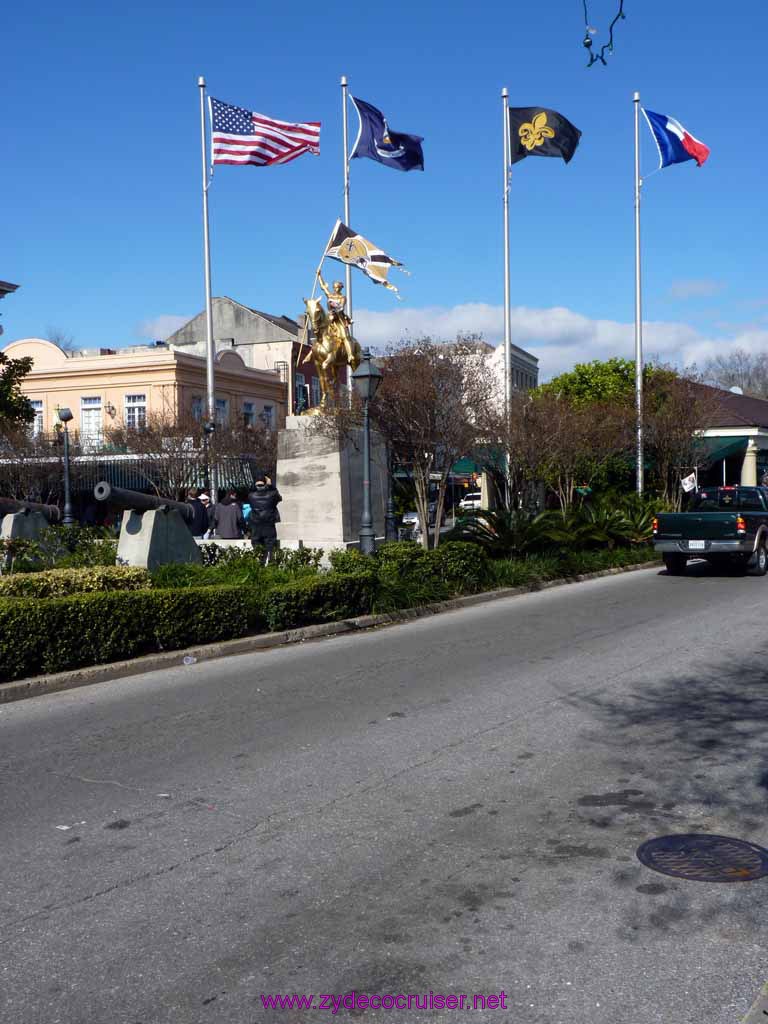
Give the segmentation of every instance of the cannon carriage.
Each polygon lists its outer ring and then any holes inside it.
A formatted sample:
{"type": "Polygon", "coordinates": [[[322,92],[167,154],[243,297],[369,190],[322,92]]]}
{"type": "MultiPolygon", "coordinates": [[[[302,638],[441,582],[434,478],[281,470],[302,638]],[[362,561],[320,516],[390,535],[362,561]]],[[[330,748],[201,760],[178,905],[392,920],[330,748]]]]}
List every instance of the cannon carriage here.
{"type": "Polygon", "coordinates": [[[161,565],[171,563],[202,563],[202,554],[189,529],[193,516],[193,509],[186,503],[113,486],[104,480],[94,487],[94,499],[107,503],[124,512],[119,538],[117,556],[118,563],[154,569],[161,565]]]}

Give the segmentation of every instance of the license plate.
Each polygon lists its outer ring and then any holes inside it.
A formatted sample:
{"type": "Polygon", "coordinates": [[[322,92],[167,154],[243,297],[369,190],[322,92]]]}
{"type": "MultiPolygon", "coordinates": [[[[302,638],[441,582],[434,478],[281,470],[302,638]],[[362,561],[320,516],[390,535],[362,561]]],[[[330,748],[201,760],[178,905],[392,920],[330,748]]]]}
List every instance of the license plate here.
{"type": "Polygon", "coordinates": [[[702,540],[692,540],[688,542],[688,550],[705,550],[706,542],[702,540]]]}

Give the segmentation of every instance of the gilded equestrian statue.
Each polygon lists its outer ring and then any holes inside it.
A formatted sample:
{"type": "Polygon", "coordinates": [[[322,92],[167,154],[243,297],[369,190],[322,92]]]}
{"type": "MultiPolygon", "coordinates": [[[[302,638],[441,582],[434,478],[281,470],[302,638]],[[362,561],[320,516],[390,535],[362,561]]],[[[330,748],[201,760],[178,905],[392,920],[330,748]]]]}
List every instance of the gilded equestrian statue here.
{"type": "Polygon", "coordinates": [[[317,276],[321,287],[327,298],[328,312],[323,308],[321,300],[312,298],[304,300],[308,318],[314,337],[310,350],[301,365],[313,359],[319,376],[321,392],[321,404],[308,412],[326,411],[329,395],[333,399],[336,395],[339,381],[338,372],[340,368],[349,365],[353,371],[358,367],[362,355],[360,346],[350,333],[351,322],[346,313],[346,298],[343,293],[343,284],[339,281],[334,282],[331,290],[323,279],[319,270],[317,276]]]}

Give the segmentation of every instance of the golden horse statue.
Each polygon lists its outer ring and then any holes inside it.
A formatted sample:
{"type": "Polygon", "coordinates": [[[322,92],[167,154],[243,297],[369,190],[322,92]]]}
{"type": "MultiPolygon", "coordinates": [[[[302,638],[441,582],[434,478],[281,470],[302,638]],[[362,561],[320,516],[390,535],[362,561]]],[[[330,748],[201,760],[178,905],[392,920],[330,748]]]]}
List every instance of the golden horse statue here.
{"type": "Polygon", "coordinates": [[[351,336],[348,319],[344,311],[343,297],[338,281],[334,285],[334,292],[330,294],[321,278],[321,284],[328,297],[329,313],[325,310],[320,299],[304,299],[308,322],[315,336],[310,350],[304,359],[302,365],[312,359],[315,364],[320,382],[321,394],[320,406],[308,411],[326,411],[328,399],[336,397],[339,381],[339,369],[348,365],[354,371],[359,365],[362,353],[359,343],[351,336]]]}

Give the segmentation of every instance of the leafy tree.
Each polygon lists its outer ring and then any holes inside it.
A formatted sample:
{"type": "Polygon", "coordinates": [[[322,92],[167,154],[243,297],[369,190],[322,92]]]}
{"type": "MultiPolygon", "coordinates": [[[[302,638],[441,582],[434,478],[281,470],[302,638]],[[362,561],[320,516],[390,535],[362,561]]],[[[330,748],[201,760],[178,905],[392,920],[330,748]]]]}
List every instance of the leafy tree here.
{"type": "Polygon", "coordinates": [[[33,361],[31,357],[24,357],[16,359],[10,358],[0,351],[0,428],[3,432],[34,421],[35,413],[31,402],[23,394],[21,388],[22,382],[32,369],[33,361]]]}
{"type": "Polygon", "coordinates": [[[538,389],[528,396],[514,395],[507,417],[502,410],[497,410],[493,420],[487,424],[488,435],[500,449],[509,453],[509,471],[512,494],[524,493],[527,483],[541,481],[556,499],[563,516],[573,503],[577,486],[591,485],[608,461],[627,449],[630,442],[629,425],[629,406],[621,402],[578,403],[564,394],[538,389]]]}
{"type": "Polygon", "coordinates": [[[371,406],[372,423],[385,439],[395,460],[410,467],[415,488],[417,510],[422,527],[422,544],[428,547],[429,500],[430,482],[438,483],[433,545],[438,546],[440,526],[450,471],[460,458],[471,454],[485,439],[484,426],[488,410],[494,402],[497,385],[477,338],[473,336],[447,344],[438,343],[429,338],[407,341],[388,348],[380,362],[383,378],[376,400],[371,406]]]}
{"type": "MultiPolygon", "coordinates": [[[[559,375],[537,389],[540,394],[564,396],[577,406],[589,405],[594,403],[629,402],[633,401],[635,389],[635,363],[628,359],[615,357],[605,361],[595,360],[588,363],[578,364],[571,370],[559,375]]],[[[643,379],[645,390],[656,378],[668,379],[675,372],[669,368],[649,363],[645,365],[643,379]]]]}

